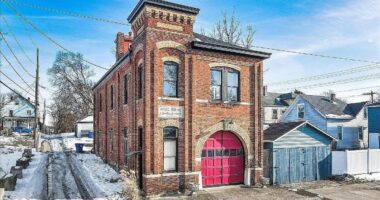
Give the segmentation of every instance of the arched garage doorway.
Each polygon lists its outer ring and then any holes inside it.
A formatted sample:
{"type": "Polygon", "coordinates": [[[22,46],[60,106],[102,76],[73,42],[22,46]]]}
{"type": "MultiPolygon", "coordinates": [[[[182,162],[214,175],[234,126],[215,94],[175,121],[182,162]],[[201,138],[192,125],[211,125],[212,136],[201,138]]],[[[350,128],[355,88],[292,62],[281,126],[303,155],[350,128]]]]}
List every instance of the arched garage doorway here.
{"type": "Polygon", "coordinates": [[[202,158],[201,162],[202,172],[202,185],[206,187],[211,186],[226,185],[235,184],[239,184],[244,182],[244,152],[243,147],[240,141],[233,133],[226,131],[218,131],[209,137],[204,144],[202,151],[202,158]]]}

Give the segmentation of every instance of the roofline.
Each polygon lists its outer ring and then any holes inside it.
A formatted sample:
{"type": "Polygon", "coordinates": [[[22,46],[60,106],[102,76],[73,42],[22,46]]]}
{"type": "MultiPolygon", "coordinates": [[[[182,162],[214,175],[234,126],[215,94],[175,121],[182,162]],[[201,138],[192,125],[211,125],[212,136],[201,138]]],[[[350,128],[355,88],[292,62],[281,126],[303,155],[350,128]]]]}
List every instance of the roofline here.
{"type": "Polygon", "coordinates": [[[270,58],[271,54],[272,53],[258,51],[247,49],[245,50],[237,47],[233,47],[229,46],[212,44],[198,41],[193,41],[192,44],[193,47],[203,49],[218,51],[229,53],[233,53],[241,55],[248,56],[265,59],[270,58]]]}
{"type": "Polygon", "coordinates": [[[290,132],[295,130],[304,125],[305,124],[309,125],[319,131],[322,132],[322,133],[335,141],[337,141],[337,139],[333,137],[324,131],[310,123],[309,121],[304,121],[304,122],[300,124],[294,128],[286,132],[286,133],[279,137],[274,140],[271,140],[274,142],[283,137],[290,132]]]}
{"type": "Polygon", "coordinates": [[[107,79],[107,76],[113,72],[125,59],[129,57],[130,53],[129,51],[127,54],[126,54],[120,59],[105,73],[92,88],[92,90],[95,90],[101,83],[106,77],[107,79]]]}
{"type": "Polygon", "coordinates": [[[196,15],[199,13],[200,9],[198,8],[188,6],[170,2],[161,0],[140,0],[139,2],[128,17],[127,19],[130,24],[135,18],[144,5],[147,4],[164,7],[165,8],[174,9],[174,10],[192,14],[196,15]]]}

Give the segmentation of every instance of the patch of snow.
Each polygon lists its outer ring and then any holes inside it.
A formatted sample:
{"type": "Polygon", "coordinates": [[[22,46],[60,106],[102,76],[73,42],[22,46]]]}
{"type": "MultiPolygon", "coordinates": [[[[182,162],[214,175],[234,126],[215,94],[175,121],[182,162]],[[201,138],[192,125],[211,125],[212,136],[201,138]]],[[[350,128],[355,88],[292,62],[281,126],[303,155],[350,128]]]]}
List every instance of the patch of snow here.
{"type": "Polygon", "coordinates": [[[353,176],[357,179],[365,180],[370,181],[380,181],[380,173],[373,173],[371,174],[367,174],[357,175],[353,176]]]}
{"type": "Polygon", "coordinates": [[[63,145],[64,149],[71,151],[74,151],[75,149],[75,145],[76,143],[80,143],[85,144],[84,148],[82,149],[85,151],[91,151],[93,143],[93,139],[91,138],[64,138],[63,141],[63,145]]]}
{"type": "Polygon", "coordinates": [[[109,197],[113,196],[114,197],[121,195],[123,187],[123,183],[119,174],[112,168],[108,164],[104,163],[102,159],[93,154],[76,154],[76,159],[81,164],[83,169],[91,178],[96,185],[109,197]]]}
{"type": "Polygon", "coordinates": [[[0,148],[0,177],[2,177],[10,172],[11,167],[16,165],[16,161],[20,158],[22,157],[23,150],[24,149],[19,147],[15,147],[7,146],[9,147],[0,148]]]}
{"type": "Polygon", "coordinates": [[[352,119],[352,116],[350,115],[339,115],[331,114],[327,114],[326,117],[332,119],[352,119]]]}
{"type": "Polygon", "coordinates": [[[16,189],[15,191],[5,191],[5,199],[46,199],[46,181],[47,177],[46,176],[47,154],[35,152],[33,148],[33,156],[29,166],[25,169],[23,169],[23,178],[17,180],[16,189]]]}
{"type": "Polygon", "coordinates": [[[51,139],[50,142],[52,150],[51,148],[51,150],[55,152],[63,151],[62,146],[62,140],[56,139],[51,139]]]}

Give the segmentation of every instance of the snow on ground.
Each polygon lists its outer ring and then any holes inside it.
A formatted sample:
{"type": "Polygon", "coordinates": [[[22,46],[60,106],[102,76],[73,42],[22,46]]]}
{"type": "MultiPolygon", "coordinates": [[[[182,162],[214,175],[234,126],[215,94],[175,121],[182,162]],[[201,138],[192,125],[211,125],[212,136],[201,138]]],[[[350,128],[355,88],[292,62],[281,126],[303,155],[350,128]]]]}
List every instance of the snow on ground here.
{"type": "Polygon", "coordinates": [[[16,189],[15,191],[6,191],[5,194],[4,199],[46,199],[46,178],[47,154],[35,152],[33,148],[33,156],[29,166],[25,169],[23,169],[23,178],[17,180],[16,189]]]}
{"type": "Polygon", "coordinates": [[[15,134],[11,136],[0,136],[0,146],[29,146],[33,145],[33,138],[29,136],[22,136],[18,134],[15,134]]]}
{"type": "Polygon", "coordinates": [[[9,146],[5,146],[7,147],[0,148],[0,177],[4,176],[6,174],[10,173],[10,171],[11,167],[16,165],[16,161],[20,158],[22,157],[23,149],[24,148],[9,146]]]}
{"type": "Polygon", "coordinates": [[[95,184],[109,197],[113,197],[117,198],[121,195],[123,187],[123,182],[121,181],[121,177],[115,170],[105,163],[100,158],[93,154],[73,154],[76,155],[77,161],[80,162],[85,173],[83,174],[88,174],[95,184]]]}
{"type": "Polygon", "coordinates": [[[55,152],[59,152],[63,150],[62,147],[62,140],[56,139],[51,139],[50,142],[52,150],[51,148],[51,150],[55,152]]]}
{"type": "MultiPolygon", "coordinates": [[[[70,138],[70,137],[68,138],[63,138],[63,143],[64,149],[71,150],[69,151],[74,151],[75,149],[75,144],[78,143],[88,144],[88,145],[92,146],[93,142],[93,139],[91,138],[74,138],[76,137],[70,138]]],[[[85,151],[89,151],[93,148],[92,147],[88,147],[87,149],[86,145],[83,150],[85,151]]]]}
{"type": "Polygon", "coordinates": [[[370,181],[380,181],[380,173],[374,173],[370,174],[365,174],[353,176],[357,179],[365,180],[370,181]]]}

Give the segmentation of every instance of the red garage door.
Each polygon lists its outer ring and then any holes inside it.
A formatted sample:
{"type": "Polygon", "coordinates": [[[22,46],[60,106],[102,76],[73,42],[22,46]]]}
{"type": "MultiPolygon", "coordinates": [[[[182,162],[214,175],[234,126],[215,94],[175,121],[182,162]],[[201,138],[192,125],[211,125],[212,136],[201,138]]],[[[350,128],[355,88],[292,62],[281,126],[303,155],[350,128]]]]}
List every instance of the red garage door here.
{"type": "Polygon", "coordinates": [[[202,152],[202,182],[203,186],[210,186],[223,185],[236,184],[243,183],[244,179],[244,155],[242,146],[240,140],[232,133],[224,131],[219,131],[211,136],[205,143],[202,152]]]}

